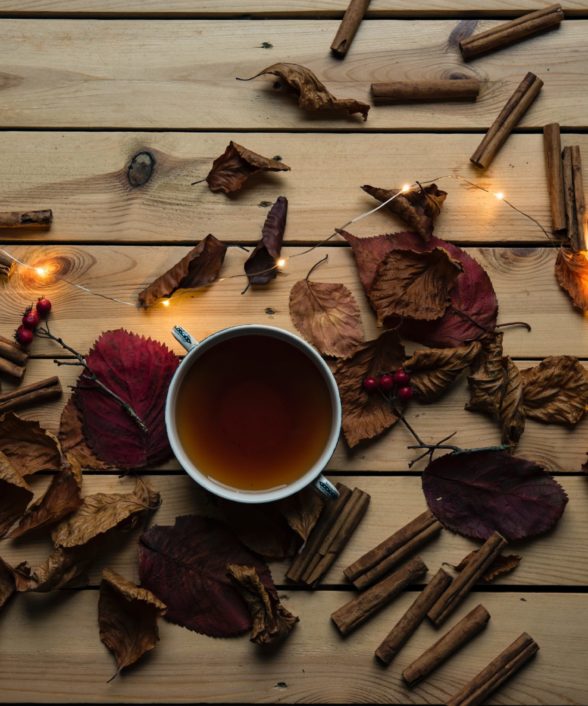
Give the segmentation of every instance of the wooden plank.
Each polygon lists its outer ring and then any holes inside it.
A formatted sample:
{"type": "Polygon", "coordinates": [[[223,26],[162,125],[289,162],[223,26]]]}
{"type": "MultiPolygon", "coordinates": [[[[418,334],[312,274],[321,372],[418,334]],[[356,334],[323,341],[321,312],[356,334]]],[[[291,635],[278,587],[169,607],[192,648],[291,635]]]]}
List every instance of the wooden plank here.
{"type": "MultiPolygon", "coordinates": [[[[464,378],[441,400],[431,405],[412,403],[407,415],[410,422],[427,441],[439,440],[453,431],[459,431],[454,442],[464,448],[475,448],[500,444],[500,433],[497,424],[484,415],[465,411],[463,406],[468,398],[467,384],[464,378]]],[[[587,446],[585,437],[586,419],[574,431],[557,425],[545,425],[527,419],[526,429],[516,451],[522,456],[534,460],[552,471],[563,472],[578,472],[586,459],[587,446]]],[[[414,441],[403,426],[399,425],[395,429],[367,446],[349,454],[344,442],[340,443],[327,467],[333,471],[407,471],[409,462],[419,454],[407,448],[414,441]]],[[[33,382],[56,374],[60,376],[64,390],[64,398],[60,401],[46,403],[40,407],[22,411],[22,415],[28,418],[37,419],[50,430],[57,431],[62,406],[69,395],[69,386],[73,385],[79,372],[77,368],[67,367],[57,369],[51,360],[34,359],[29,361],[25,382],[33,382]]],[[[146,331],[146,333],[169,343],[165,332],[146,331]]],[[[414,466],[414,470],[422,470],[427,463],[423,460],[414,466]]],[[[163,468],[174,470],[179,468],[175,462],[171,462],[163,468]]],[[[520,367],[525,367],[531,363],[519,360],[520,367]]],[[[113,325],[126,325],[122,320],[113,325]]],[[[60,329],[57,323],[53,326],[56,331],[60,329]]],[[[85,326],[80,320],[77,326],[85,326]]]]}
{"type": "MultiPolygon", "coordinates": [[[[329,55],[328,48],[339,21],[249,21],[229,20],[152,22],[148,20],[6,20],[0,25],[0,61],[5,100],[0,104],[0,125],[4,127],[143,128],[293,130],[451,129],[487,128],[527,71],[536,72],[545,82],[543,93],[524,118],[520,126],[537,128],[555,120],[564,127],[585,126],[588,103],[588,75],[585,70],[588,48],[584,41],[588,26],[583,20],[564,22],[560,29],[464,66],[457,48],[458,39],[474,29],[452,21],[421,21],[412,32],[403,21],[366,22],[355,40],[352,52],[343,63],[329,55]],[[249,77],[276,61],[289,61],[309,66],[337,95],[367,100],[370,82],[415,78],[475,76],[487,80],[475,105],[450,104],[377,107],[364,125],[360,118],[338,119],[301,113],[291,96],[277,95],[270,77],[247,83],[236,82],[235,76],[249,77]],[[273,45],[272,50],[262,48],[264,41],[273,45]]],[[[490,20],[481,24],[484,29],[493,25],[490,20]]]]}
{"type": "MultiPolygon", "coordinates": [[[[563,517],[555,530],[544,537],[509,548],[509,553],[519,553],[524,559],[515,571],[496,582],[503,586],[547,585],[560,586],[586,586],[588,582],[588,519],[584,510],[588,496],[588,485],[583,477],[558,477],[569,496],[569,502],[563,517]]],[[[420,478],[415,475],[409,476],[381,477],[365,476],[339,477],[343,482],[352,487],[356,486],[371,494],[372,498],[367,514],[349,544],[322,581],[325,585],[347,585],[342,573],[344,568],[393,532],[426,509],[420,478]]],[[[162,506],[152,517],[151,524],[172,525],[178,515],[206,513],[212,500],[185,474],[165,476],[147,476],[149,482],[161,492],[162,506]]],[[[137,542],[142,530],[140,528],[124,537],[117,547],[91,568],[87,584],[97,586],[103,566],[111,566],[123,574],[137,580],[137,542]]],[[[465,555],[479,544],[444,530],[440,536],[420,552],[428,566],[433,569],[446,562],[456,565],[465,555]]],[[[39,565],[50,552],[50,540],[40,537],[24,541],[3,540],[0,553],[3,559],[14,565],[26,559],[33,567],[39,565]]],[[[126,492],[133,487],[134,481],[111,475],[86,475],[84,479],[84,493],[107,492],[126,492]]],[[[272,562],[272,572],[276,582],[286,585],[287,562],[272,562]]],[[[37,492],[41,492],[49,479],[34,479],[37,492]]]]}
{"type": "Polygon", "coordinates": [[[445,700],[523,631],[529,631],[542,648],[537,658],[493,696],[491,704],[514,705],[584,704],[588,686],[585,664],[588,657],[585,627],[588,616],[588,595],[516,594],[471,596],[455,615],[457,621],[481,599],[492,616],[488,630],[415,690],[407,690],[401,683],[400,672],[439,636],[432,627],[424,623],[398,657],[393,666],[386,671],[374,662],[373,650],[414,598],[414,593],[408,591],[347,640],[341,639],[329,621],[329,614],[349,597],[346,592],[323,592],[313,595],[291,592],[284,604],[302,619],[282,648],[266,656],[244,637],[226,640],[208,638],[161,621],[161,641],[156,650],[131,672],[107,684],[114,671],[114,660],[99,640],[96,618],[97,593],[93,591],[22,595],[4,610],[0,640],[3,699],[14,702],[157,702],[162,703],[231,702],[299,703],[304,702],[349,703],[366,701],[381,703],[437,704],[445,700]]]}
{"type": "MultiPolygon", "coordinates": [[[[503,192],[512,203],[550,229],[550,214],[541,135],[513,135],[488,171],[481,177],[468,161],[480,140],[479,134],[421,134],[359,135],[299,134],[67,133],[0,132],[0,197],[4,208],[22,210],[48,206],[54,210],[54,222],[50,232],[28,230],[27,240],[84,241],[186,242],[209,231],[226,240],[256,241],[266,212],[263,204],[273,202],[280,192],[289,198],[288,239],[304,242],[323,240],[336,227],[376,205],[359,187],[363,184],[391,187],[448,175],[460,175],[488,189],[503,192]],[[280,155],[293,171],[259,178],[234,197],[211,193],[206,184],[190,185],[207,175],[214,159],[222,153],[231,139],[267,156],[280,155]],[[151,153],[156,161],[152,177],[142,188],[131,188],[126,175],[133,156],[144,151],[151,153]]],[[[485,193],[452,178],[443,178],[437,184],[449,194],[435,228],[439,236],[457,242],[523,242],[545,244],[545,235],[537,225],[485,193]]],[[[356,234],[370,234],[404,228],[401,222],[388,212],[380,211],[353,226],[356,234]]],[[[564,144],[578,144],[588,152],[588,135],[563,135],[564,144]]],[[[23,239],[22,233],[3,231],[3,238],[23,239]]]]}

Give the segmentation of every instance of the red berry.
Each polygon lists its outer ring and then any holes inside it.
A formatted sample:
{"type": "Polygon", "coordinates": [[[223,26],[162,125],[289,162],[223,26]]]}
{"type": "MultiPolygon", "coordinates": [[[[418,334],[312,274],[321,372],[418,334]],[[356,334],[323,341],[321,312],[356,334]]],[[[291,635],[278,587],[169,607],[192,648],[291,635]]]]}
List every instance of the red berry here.
{"type": "Polygon", "coordinates": [[[378,388],[378,381],[375,377],[369,376],[363,380],[363,385],[364,389],[368,392],[372,392],[378,388]]]}
{"type": "Polygon", "coordinates": [[[385,391],[389,391],[393,389],[394,385],[394,379],[393,375],[389,374],[384,374],[380,376],[378,383],[381,390],[385,391]]]}
{"type": "Polygon", "coordinates": [[[34,330],[40,321],[40,317],[38,312],[35,309],[31,308],[26,311],[22,318],[22,323],[25,328],[32,330],[34,330]]]}
{"type": "Polygon", "coordinates": [[[399,389],[397,394],[399,399],[403,401],[409,401],[413,396],[413,388],[409,386],[404,386],[399,389]]]}
{"type": "Polygon", "coordinates": [[[34,336],[33,331],[21,324],[16,331],[15,336],[15,340],[20,344],[24,346],[28,346],[32,343],[34,336]]]}
{"type": "Polygon", "coordinates": [[[50,300],[45,297],[41,297],[43,298],[39,298],[36,304],[36,309],[41,318],[46,318],[49,314],[52,308],[52,304],[50,300]]]}
{"type": "Polygon", "coordinates": [[[404,369],[400,368],[395,372],[394,377],[394,382],[398,385],[403,387],[407,386],[410,380],[410,376],[404,369]]]}

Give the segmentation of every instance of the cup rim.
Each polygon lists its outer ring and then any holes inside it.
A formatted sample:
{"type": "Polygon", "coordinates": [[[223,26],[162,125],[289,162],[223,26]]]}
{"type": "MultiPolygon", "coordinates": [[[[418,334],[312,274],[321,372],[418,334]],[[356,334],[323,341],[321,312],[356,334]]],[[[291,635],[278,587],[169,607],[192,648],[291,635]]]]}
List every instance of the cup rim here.
{"type": "Polygon", "coordinates": [[[334,376],[326,363],[320,355],[312,346],[299,336],[282,328],[261,324],[244,324],[224,328],[209,335],[188,351],[175,372],[170,384],[166,398],[165,419],[167,433],[170,445],[177,460],[189,476],[202,487],[212,493],[227,500],[248,504],[259,504],[276,501],[291,496],[310,484],[320,476],[336,447],[339,440],[341,424],[341,402],[337,385],[334,376]],[[241,490],[224,485],[212,479],[197,468],[185,452],[180,441],[175,420],[175,409],[179,389],[184,378],[196,359],[206,350],[212,347],[222,340],[243,334],[256,332],[289,342],[304,352],[318,367],[329,390],[332,417],[330,434],[321,455],[308,471],[291,483],[274,489],[254,491],[241,490]]]}

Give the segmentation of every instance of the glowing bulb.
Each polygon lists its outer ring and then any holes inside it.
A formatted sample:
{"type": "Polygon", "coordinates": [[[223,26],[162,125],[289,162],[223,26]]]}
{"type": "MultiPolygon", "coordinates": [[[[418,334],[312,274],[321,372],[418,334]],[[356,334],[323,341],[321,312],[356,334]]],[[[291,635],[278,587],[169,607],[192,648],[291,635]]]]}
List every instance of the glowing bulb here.
{"type": "Polygon", "coordinates": [[[406,193],[410,191],[411,187],[410,184],[404,184],[402,187],[401,191],[402,193],[406,193]]]}
{"type": "Polygon", "coordinates": [[[45,278],[48,274],[49,273],[47,268],[45,267],[40,266],[33,269],[35,269],[35,273],[41,278],[45,278]]]}
{"type": "Polygon", "coordinates": [[[162,305],[165,307],[169,307],[170,305],[170,300],[168,299],[163,299],[162,301],[162,305]]]}
{"type": "Polygon", "coordinates": [[[504,193],[502,192],[496,192],[495,195],[496,199],[500,201],[504,199],[505,197],[504,193]]]}
{"type": "Polygon", "coordinates": [[[285,258],[279,258],[276,262],[276,266],[278,269],[282,269],[286,267],[287,261],[285,258]]]}

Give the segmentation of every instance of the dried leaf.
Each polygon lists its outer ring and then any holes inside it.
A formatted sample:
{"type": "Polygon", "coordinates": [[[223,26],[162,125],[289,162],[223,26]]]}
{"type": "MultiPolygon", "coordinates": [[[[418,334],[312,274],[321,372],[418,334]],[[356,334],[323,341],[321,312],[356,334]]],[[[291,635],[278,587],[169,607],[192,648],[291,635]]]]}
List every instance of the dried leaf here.
{"type": "Polygon", "coordinates": [[[262,582],[255,567],[231,564],[227,568],[229,576],[236,584],[249,609],[253,623],[250,640],[255,643],[263,646],[278,643],[287,637],[299,619],[288,611],[280,602],[275,587],[269,588],[262,582]]]}
{"type": "Polygon", "coordinates": [[[525,413],[523,405],[523,385],[520,371],[509,357],[503,358],[504,374],[504,385],[500,411],[501,430],[502,440],[503,444],[513,445],[517,443],[524,430],[525,424],[525,413]]]}
{"type": "Polygon", "coordinates": [[[450,301],[449,295],[462,268],[458,261],[450,257],[444,249],[437,248],[426,252],[418,252],[411,250],[392,250],[379,266],[372,286],[368,295],[377,315],[378,322],[381,326],[395,316],[406,317],[430,321],[442,317],[450,301]]]}
{"type": "Polygon", "coordinates": [[[70,549],[56,548],[42,564],[34,569],[27,562],[23,562],[14,568],[14,574],[17,592],[47,592],[65,587],[86,572],[96,558],[105,549],[101,536],[85,545],[70,549]]]}
{"type": "Polygon", "coordinates": [[[14,573],[10,566],[0,558],[0,610],[15,592],[16,591],[14,573]]]}
{"type": "Polygon", "coordinates": [[[216,192],[221,191],[226,194],[237,192],[243,187],[250,177],[261,172],[272,171],[289,171],[290,167],[280,161],[267,158],[231,141],[223,154],[214,160],[212,168],[206,179],[211,191],[216,192]]]}
{"type": "Polygon", "coordinates": [[[386,331],[377,339],[363,344],[349,360],[338,362],[334,369],[334,373],[341,397],[343,414],[342,429],[348,445],[352,447],[363,441],[377,436],[394,425],[398,420],[388,401],[378,394],[370,394],[364,390],[362,383],[365,377],[379,375],[386,372],[395,370],[403,365],[405,357],[404,349],[396,332],[386,331]]]}
{"type": "Polygon", "coordinates": [[[499,532],[509,541],[523,540],[546,532],[554,526],[561,516],[567,502],[567,495],[561,486],[538,464],[512,455],[506,451],[489,449],[448,454],[434,460],[423,472],[423,489],[429,508],[445,527],[466,537],[485,540],[495,531],[499,532]]]}
{"type": "Polygon", "coordinates": [[[195,631],[216,637],[227,637],[242,634],[251,628],[251,619],[245,602],[226,574],[228,564],[236,563],[255,567],[266,587],[272,588],[271,574],[265,563],[246,549],[226,526],[213,520],[194,516],[177,517],[174,526],[153,526],[141,536],[139,551],[139,570],[142,584],[155,593],[167,606],[166,619],[195,631]]]}
{"type": "Polygon", "coordinates": [[[280,196],[273,205],[266,218],[262,231],[261,239],[246,261],[244,267],[250,285],[265,285],[277,276],[276,264],[280,255],[286,224],[288,205],[286,197],[280,196]]]}
{"type": "Polygon", "coordinates": [[[161,500],[158,492],[153,490],[145,481],[137,480],[134,490],[129,493],[99,493],[87,496],[83,499],[83,503],[73,515],[56,527],[51,536],[56,547],[71,548],[84,545],[96,537],[125,523],[125,527],[135,525],[141,515],[154,510],[158,508],[161,500]]]}
{"type": "Polygon", "coordinates": [[[22,477],[11,461],[4,453],[0,452],[0,537],[5,536],[13,524],[22,515],[33,496],[33,491],[22,477]]]}
{"type": "Polygon", "coordinates": [[[80,413],[71,397],[67,402],[63,409],[60,421],[60,426],[58,436],[61,447],[70,465],[86,469],[99,470],[110,470],[115,467],[111,464],[107,464],[96,456],[85,441],[80,413]]]}
{"type": "Polygon", "coordinates": [[[307,278],[296,283],[291,289],[289,303],[291,318],[298,331],[324,355],[342,358],[349,358],[364,340],[359,307],[352,293],[345,285],[337,283],[316,283],[307,278]]]}
{"type": "Polygon", "coordinates": [[[311,112],[328,110],[346,112],[349,116],[359,112],[366,121],[370,109],[369,105],[354,99],[338,99],[333,96],[311,70],[298,64],[290,63],[276,63],[266,68],[247,80],[251,80],[263,75],[269,74],[277,77],[293,91],[298,97],[298,106],[304,110],[311,112]]]}
{"type": "Polygon", "coordinates": [[[282,500],[277,503],[279,510],[292,530],[305,542],[318,520],[324,506],[324,502],[319,494],[311,487],[307,487],[301,491],[282,500]]]}
{"type": "Polygon", "coordinates": [[[159,639],[159,633],[157,623],[158,618],[165,613],[166,606],[148,590],[137,586],[110,569],[105,569],[102,574],[98,607],[98,621],[101,641],[113,654],[116,660],[117,674],[123,669],[135,663],[147,652],[154,649],[159,639]]]}
{"type": "MultiPolygon", "coordinates": [[[[386,209],[397,215],[424,240],[428,241],[433,231],[434,221],[441,211],[442,206],[448,193],[439,189],[435,183],[416,190],[412,190],[405,194],[401,193],[387,205],[386,209]]],[[[361,188],[380,202],[384,202],[399,193],[400,189],[385,189],[365,185],[361,188]]]]}
{"type": "Polygon", "coordinates": [[[574,426],[584,417],[588,404],[588,374],[577,358],[570,356],[554,356],[546,358],[538,365],[521,371],[523,387],[523,404],[526,415],[536,420],[547,423],[556,423],[574,426]]]}
{"type": "MultiPolygon", "coordinates": [[[[518,567],[522,559],[520,555],[513,554],[509,555],[500,554],[495,559],[481,576],[481,581],[485,583],[491,583],[498,578],[511,572],[518,567]]],[[[470,561],[474,559],[479,550],[474,550],[464,557],[457,566],[453,567],[457,572],[461,572],[467,565],[470,561]]]]}
{"type": "Polygon", "coordinates": [[[130,404],[148,428],[146,435],[118,402],[81,377],[74,392],[74,400],[82,415],[84,436],[91,449],[101,459],[120,468],[135,469],[166,461],[171,455],[165,424],[165,401],[170,381],[180,361],[166,346],[148,338],[119,329],[102,334],[86,358],[90,370],[105,384],[121,398],[130,404]]]}
{"type": "Polygon", "coordinates": [[[43,471],[57,471],[61,466],[61,455],[58,442],[52,434],[43,429],[37,421],[26,420],[12,413],[8,413],[0,417],[0,452],[6,455],[21,475],[23,477],[43,471]]]}
{"type": "Polygon", "coordinates": [[[555,274],[559,285],[569,296],[574,306],[584,312],[588,311],[588,261],[586,253],[582,252],[566,252],[560,249],[556,260],[555,269],[555,274]]]}
{"type": "Polygon", "coordinates": [[[11,538],[21,537],[29,532],[53,525],[77,510],[82,505],[81,492],[81,479],[76,477],[70,470],[66,469],[53,476],[51,483],[42,498],[28,508],[17,526],[10,534],[11,538]]]}
{"type": "Polygon", "coordinates": [[[412,375],[410,383],[421,402],[432,402],[442,395],[455,381],[464,370],[469,367],[480,351],[482,346],[479,342],[473,342],[468,345],[455,348],[427,349],[416,350],[404,365],[404,369],[412,375]]]}
{"type": "Polygon", "coordinates": [[[143,307],[147,308],[163,297],[169,298],[179,289],[194,289],[212,284],[217,280],[224,261],[227,247],[213,235],[209,234],[195,247],[175,265],[153,282],[138,295],[139,304],[143,307]]]}

